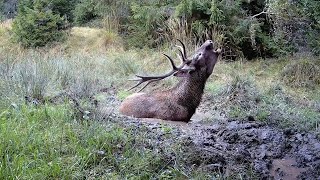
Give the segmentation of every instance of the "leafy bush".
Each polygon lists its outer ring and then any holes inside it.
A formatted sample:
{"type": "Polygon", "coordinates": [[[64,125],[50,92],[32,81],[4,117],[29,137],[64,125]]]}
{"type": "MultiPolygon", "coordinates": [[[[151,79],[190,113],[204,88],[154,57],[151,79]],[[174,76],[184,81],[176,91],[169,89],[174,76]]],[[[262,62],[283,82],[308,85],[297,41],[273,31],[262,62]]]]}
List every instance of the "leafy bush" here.
{"type": "Polygon", "coordinates": [[[58,14],[62,17],[63,17],[70,22],[72,22],[74,17],[73,16],[73,11],[75,7],[78,2],[78,0],[44,0],[48,2],[49,2],[49,9],[51,9],[52,10],[54,14],[58,14]]]}
{"type": "Polygon", "coordinates": [[[59,14],[55,14],[52,10],[48,9],[48,4],[44,1],[39,0],[34,2],[29,0],[26,0],[21,2],[19,6],[19,11],[18,15],[14,20],[12,29],[14,33],[14,39],[21,44],[26,47],[32,47],[43,46],[51,42],[57,41],[62,39],[64,33],[60,30],[65,27],[65,22],[63,18],[59,14]]]}
{"type": "Polygon", "coordinates": [[[249,2],[238,0],[231,2],[227,1],[209,0],[200,1],[190,0],[184,0],[178,5],[176,11],[176,15],[181,18],[186,18],[189,23],[192,27],[192,31],[196,38],[202,41],[207,38],[216,39],[218,38],[214,36],[214,32],[208,30],[213,29],[223,35],[223,46],[225,50],[224,56],[228,59],[232,59],[240,55],[244,55],[246,58],[251,59],[260,56],[267,57],[276,55],[278,50],[277,46],[270,35],[270,25],[265,14],[260,14],[266,6],[265,4],[260,1],[249,2]]]}
{"type": "Polygon", "coordinates": [[[273,35],[276,39],[281,41],[283,47],[289,47],[289,52],[301,52],[310,51],[314,53],[315,55],[319,55],[320,51],[320,33],[320,5],[319,1],[315,0],[288,1],[284,0],[280,0],[278,1],[271,1],[267,4],[269,5],[268,11],[272,20],[273,30],[273,35]]]}
{"type": "Polygon", "coordinates": [[[143,5],[135,3],[131,4],[131,9],[133,16],[129,20],[128,31],[129,29],[129,44],[141,48],[146,46],[151,47],[155,47],[162,44],[164,40],[164,35],[160,32],[163,31],[165,16],[165,9],[162,7],[150,4],[151,5],[143,5]]]}
{"type": "Polygon", "coordinates": [[[138,47],[145,46],[154,47],[163,44],[166,40],[170,41],[177,38],[182,39],[187,39],[187,43],[195,45],[200,43],[207,39],[213,39],[227,51],[231,52],[230,54],[224,53],[224,57],[233,58],[236,56],[243,55],[247,58],[250,59],[260,56],[268,57],[280,54],[281,50],[276,43],[270,34],[271,26],[265,14],[261,13],[266,8],[266,4],[260,1],[256,2],[247,2],[240,0],[231,2],[216,0],[203,0],[199,1],[193,0],[182,0],[174,3],[170,2],[163,3],[159,2],[152,3],[132,3],[131,8],[132,17],[129,22],[128,29],[128,39],[130,44],[138,47]]]}

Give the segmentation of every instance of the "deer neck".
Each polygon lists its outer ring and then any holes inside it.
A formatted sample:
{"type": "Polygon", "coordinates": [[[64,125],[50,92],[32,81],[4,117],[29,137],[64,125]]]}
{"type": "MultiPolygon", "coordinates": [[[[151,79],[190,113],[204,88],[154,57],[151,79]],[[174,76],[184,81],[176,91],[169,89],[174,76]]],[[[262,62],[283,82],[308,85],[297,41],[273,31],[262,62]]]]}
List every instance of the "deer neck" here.
{"type": "Polygon", "coordinates": [[[177,98],[179,104],[184,106],[194,113],[195,110],[200,103],[204,89],[207,78],[205,71],[198,71],[193,73],[188,77],[182,78],[176,86],[172,89],[171,88],[172,93],[174,93],[177,98]]]}

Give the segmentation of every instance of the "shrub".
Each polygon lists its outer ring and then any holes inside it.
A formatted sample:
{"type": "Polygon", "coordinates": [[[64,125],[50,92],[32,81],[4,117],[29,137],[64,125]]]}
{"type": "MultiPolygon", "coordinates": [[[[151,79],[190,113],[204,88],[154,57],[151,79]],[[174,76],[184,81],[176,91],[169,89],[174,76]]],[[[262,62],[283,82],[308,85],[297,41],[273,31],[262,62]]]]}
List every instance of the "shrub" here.
{"type": "Polygon", "coordinates": [[[310,51],[314,53],[315,55],[319,55],[320,51],[320,40],[319,36],[320,28],[320,4],[318,0],[308,0],[294,1],[281,0],[277,1],[269,1],[268,6],[269,6],[268,10],[273,23],[273,35],[277,41],[280,41],[284,47],[289,47],[286,49],[290,52],[301,52],[310,51]]]}
{"type": "Polygon", "coordinates": [[[73,11],[78,1],[78,0],[45,0],[49,2],[49,7],[53,12],[54,14],[58,14],[62,17],[63,17],[70,22],[74,21],[73,20],[73,11]]]}
{"type": "Polygon", "coordinates": [[[165,37],[163,33],[163,29],[166,17],[165,8],[158,4],[154,4],[150,3],[145,4],[133,3],[131,6],[131,10],[132,16],[129,20],[127,27],[129,31],[128,36],[128,43],[133,46],[141,48],[144,47],[155,47],[162,44],[165,40],[165,37]]]}
{"type": "Polygon", "coordinates": [[[295,87],[312,87],[315,85],[320,84],[320,67],[315,63],[308,59],[302,59],[293,63],[289,63],[283,70],[281,74],[282,77],[281,77],[284,82],[288,85],[295,87]]]}
{"type": "Polygon", "coordinates": [[[78,25],[82,25],[94,19],[99,16],[99,15],[96,9],[97,8],[97,4],[96,1],[92,0],[81,0],[76,6],[74,12],[74,22],[78,25]]]}
{"type": "Polygon", "coordinates": [[[282,52],[277,43],[272,37],[270,33],[272,28],[265,13],[255,16],[261,12],[266,8],[266,4],[262,2],[246,2],[239,0],[231,2],[216,0],[203,0],[199,1],[193,0],[183,0],[174,2],[167,1],[165,2],[156,1],[151,2],[133,2],[131,5],[131,17],[126,25],[127,29],[126,33],[129,44],[140,48],[144,46],[155,47],[177,38],[181,39],[188,44],[196,45],[201,43],[207,39],[213,39],[226,50],[230,50],[232,58],[241,54],[250,59],[260,56],[268,57],[278,55],[282,52]]]}
{"type": "Polygon", "coordinates": [[[62,39],[64,33],[60,30],[64,27],[65,23],[64,19],[59,16],[58,14],[54,14],[52,10],[47,9],[47,4],[43,1],[40,0],[32,2],[34,1],[25,0],[27,1],[22,1],[19,7],[19,11],[18,15],[14,20],[12,29],[14,33],[14,39],[22,45],[26,47],[34,47],[43,46],[51,42],[58,41],[62,39]]]}

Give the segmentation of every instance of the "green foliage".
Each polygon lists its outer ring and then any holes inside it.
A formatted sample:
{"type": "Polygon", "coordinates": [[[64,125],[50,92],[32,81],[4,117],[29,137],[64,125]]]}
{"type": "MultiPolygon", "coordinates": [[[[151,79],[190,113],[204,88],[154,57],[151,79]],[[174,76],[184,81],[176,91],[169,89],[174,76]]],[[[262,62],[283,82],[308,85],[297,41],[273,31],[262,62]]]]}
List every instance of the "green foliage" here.
{"type": "Polygon", "coordinates": [[[194,0],[183,0],[179,2],[181,3],[177,5],[176,10],[176,16],[183,16],[188,19],[193,18],[201,18],[201,16],[209,15],[211,14],[210,9],[210,1],[208,0],[202,0],[198,1],[194,0]]]}
{"type": "Polygon", "coordinates": [[[312,49],[310,50],[316,55],[320,55],[320,2],[318,1],[305,1],[303,11],[304,9],[304,12],[312,22],[311,27],[312,30],[310,30],[307,32],[308,40],[309,44],[312,49]]]}
{"type": "Polygon", "coordinates": [[[128,38],[132,45],[140,47],[146,45],[150,47],[163,44],[165,35],[167,40],[178,38],[185,38],[180,36],[187,36],[190,40],[196,44],[202,43],[205,39],[214,39],[219,44],[232,53],[238,55],[242,54],[249,59],[260,56],[267,57],[277,55],[282,52],[270,35],[271,27],[264,14],[256,17],[250,17],[256,14],[262,12],[266,5],[260,1],[250,3],[241,0],[237,0],[232,2],[221,0],[203,0],[199,1],[193,0],[182,0],[174,4],[154,4],[150,5],[147,3],[132,3],[131,8],[132,18],[129,25],[128,38]],[[174,13],[168,13],[169,7],[174,8],[174,13]],[[178,27],[174,27],[171,22],[177,22],[178,27]]]}
{"type": "Polygon", "coordinates": [[[98,4],[97,3],[95,0],[81,0],[76,6],[74,12],[74,22],[78,25],[82,25],[94,19],[99,16],[99,15],[96,9],[98,4]]]}
{"type": "MultiPolygon", "coordinates": [[[[299,51],[310,51],[317,55],[320,54],[320,28],[319,21],[320,2],[315,0],[289,1],[285,0],[275,1],[276,0],[267,1],[261,0],[255,1],[233,0],[235,1],[221,0],[183,0],[177,1],[169,0],[165,1],[155,0],[149,1],[129,0],[119,1],[113,0],[109,1],[101,0],[39,0],[35,1],[27,0],[22,0],[19,5],[28,8],[20,8],[19,14],[31,14],[30,9],[37,11],[59,16],[78,25],[93,24],[97,26],[102,26],[110,30],[117,31],[124,37],[126,45],[141,48],[146,46],[154,48],[178,38],[190,44],[191,43],[190,47],[197,45],[208,39],[214,39],[218,45],[224,47],[224,51],[223,55],[225,59],[235,59],[241,57],[252,59],[258,57],[272,57],[299,51]],[[39,8],[44,10],[39,11],[39,8]],[[308,26],[308,28],[301,28],[308,26]]],[[[44,18],[52,18],[57,22],[57,18],[48,15],[44,18]]],[[[64,22],[60,22],[59,28],[63,27],[64,22]]],[[[37,19],[45,17],[38,17],[37,19]]]]}
{"type": "Polygon", "coordinates": [[[4,1],[2,0],[0,0],[0,22],[3,18],[4,19],[3,9],[4,7],[4,1]]]}
{"type": "Polygon", "coordinates": [[[73,16],[73,11],[76,5],[79,0],[45,0],[49,2],[49,9],[51,9],[52,10],[54,14],[59,14],[61,18],[62,17],[63,17],[70,22],[72,22],[74,17],[73,16]]]}
{"type": "MultiPolygon", "coordinates": [[[[248,59],[252,59],[258,57],[269,57],[278,56],[300,50],[301,43],[296,41],[297,38],[290,38],[290,34],[284,32],[285,28],[282,28],[282,32],[277,32],[283,27],[287,27],[291,25],[298,27],[294,22],[297,20],[300,22],[306,21],[312,21],[312,25],[311,29],[306,30],[305,38],[309,38],[308,42],[312,51],[316,54],[320,52],[319,48],[319,1],[305,1],[297,3],[290,3],[287,1],[249,1],[237,0],[233,1],[219,0],[203,0],[199,1],[193,0],[182,0],[175,3],[154,3],[151,7],[149,2],[132,3],[131,10],[132,18],[128,26],[128,36],[129,44],[137,47],[146,46],[153,47],[163,44],[165,35],[165,40],[169,40],[185,36],[196,44],[200,43],[206,39],[214,39],[225,48],[224,57],[228,59],[243,56],[248,59]],[[172,19],[180,24],[178,27],[172,27],[172,19]],[[222,34],[223,39],[216,35],[222,34]],[[286,19],[279,21],[278,17],[286,19]],[[174,13],[169,11],[174,8],[174,13]],[[285,9],[289,10],[287,13],[285,9]],[[182,35],[175,35],[178,33],[182,35]]],[[[292,30],[291,35],[300,37],[301,33],[296,30],[292,30]]]]}
{"type": "Polygon", "coordinates": [[[276,40],[281,42],[280,46],[287,47],[287,52],[300,52],[309,51],[315,54],[315,55],[319,55],[320,50],[319,46],[320,40],[319,31],[320,33],[320,18],[319,14],[320,8],[320,2],[316,0],[287,1],[283,0],[277,1],[274,0],[269,2],[269,11],[271,15],[273,22],[274,29],[273,30],[273,35],[276,40]]]}
{"type": "Polygon", "coordinates": [[[26,47],[32,47],[43,46],[54,41],[58,41],[62,39],[64,33],[60,30],[64,27],[65,23],[64,18],[61,18],[59,14],[55,14],[52,10],[48,9],[48,3],[41,0],[33,1],[25,0],[20,2],[18,15],[15,19],[13,24],[12,29],[14,33],[14,39],[21,44],[26,47]]]}
{"type": "Polygon", "coordinates": [[[165,7],[159,6],[159,4],[155,4],[149,3],[144,5],[136,3],[132,3],[131,8],[132,16],[129,20],[128,28],[129,32],[128,39],[129,37],[129,44],[139,48],[146,47],[155,47],[163,43],[165,37],[162,33],[166,16],[165,7]]]}

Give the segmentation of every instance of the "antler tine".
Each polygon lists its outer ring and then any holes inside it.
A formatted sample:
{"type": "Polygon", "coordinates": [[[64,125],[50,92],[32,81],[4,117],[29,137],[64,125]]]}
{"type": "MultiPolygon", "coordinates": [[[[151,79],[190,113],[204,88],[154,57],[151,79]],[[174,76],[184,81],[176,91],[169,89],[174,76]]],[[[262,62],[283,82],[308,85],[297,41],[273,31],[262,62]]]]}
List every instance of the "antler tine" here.
{"type": "Polygon", "coordinates": [[[179,39],[176,40],[180,42],[179,43],[183,46],[177,46],[182,50],[178,50],[182,53],[180,54],[183,54],[183,59],[186,60],[187,59],[186,48],[183,42],[179,39]]]}
{"type": "Polygon", "coordinates": [[[178,70],[178,69],[174,63],[174,62],[171,57],[166,54],[163,54],[169,61],[173,69],[174,70],[178,70]]]}
{"type": "Polygon", "coordinates": [[[140,92],[142,90],[148,85],[152,82],[159,80],[161,79],[145,79],[148,77],[144,77],[142,76],[137,75],[135,76],[142,78],[140,79],[134,79],[131,81],[139,81],[138,83],[126,91],[129,91],[137,87],[141,84],[145,82],[149,81],[148,83],[141,88],[138,92],[140,92]]]}
{"type": "MultiPolygon", "coordinates": [[[[144,82],[146,82],[142,80],[144,79],[132,79],[132,81],[139,81],[137,84],[127,90],[128,91],[129,91],[137,87],[144,82]]],[[[137,74],[136,76],[138,76],[137,74]]]]}
{"type": "Polygon", "coordinates": [[[136,76],[141,79],[131,79],[134,81],[140,81],[137,84],[129,89],[127,90],[129,91],[135,88],[141,84],[145,82],[147,82],[147,84],[142,87],[138,92],[139,92],[145,88],[148,85],[152,82],[158,81],[165,78],[170,76],[177,71],[182,68],[184,64],[180,67],[178,69],[174,63],[174,62],[171,57],[165,54],[163,54],[169,61],[172,67],[172,70],[169,72],[163,75],[155,76],[146,76],[136,75],[136,76]]]}
{"type": "Polygon", "coordinates": [[[180,56],[177,54],[180,58],[183,63],[184,61],[185,63],[186,59],[184,56],[183,52],[181,51],[182,47],[180,46],[176,46],[181,49],[178,49],[178,50],[180,54],[180,56]]]}
{"type": "Polygon", "coordinates": [[[155,79],[151,80],[145,84],[142,88],[141,88],[136,92],[140,92],[144,89],[146,89],[144,88],[150,84],[151,83],[159,80],[161,79],[155,79]]]}

